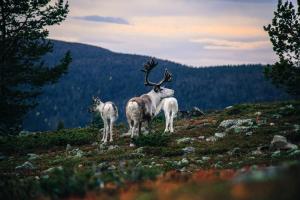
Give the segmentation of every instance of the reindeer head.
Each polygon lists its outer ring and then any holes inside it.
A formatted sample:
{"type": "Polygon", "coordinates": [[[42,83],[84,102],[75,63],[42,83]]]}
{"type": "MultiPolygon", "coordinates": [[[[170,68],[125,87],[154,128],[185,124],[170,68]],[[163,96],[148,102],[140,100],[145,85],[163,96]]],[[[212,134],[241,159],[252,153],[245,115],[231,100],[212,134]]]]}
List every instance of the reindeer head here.
{"type": "Polygon", "coordinates": [[[90,112],[95,112],[98,105],[100,105],[101,102],[99,97],[97,97],[93,96],[92,99],[92,104],[90,108],[87,110],[90,112]]]}
{"type": "Polygon", "coordinates": [[[145,86],[151,86],[153,87],[153,91],[159,95],[161,99],[162,98],[169,97],[174,95],[174,90],[163,87],[161,85],[166,82],[171,82],[172,78],[172,75],[167,71],[169,70],[165,69],[164,76],[164,77],[160,82],[156,83],[150,82],[149,79],[149,74],[152,69],[158,65],[158,64],[153,58],[144,65],[144,69],[142,70],[145,74],[145,80],[144,82],[145,86]]]}

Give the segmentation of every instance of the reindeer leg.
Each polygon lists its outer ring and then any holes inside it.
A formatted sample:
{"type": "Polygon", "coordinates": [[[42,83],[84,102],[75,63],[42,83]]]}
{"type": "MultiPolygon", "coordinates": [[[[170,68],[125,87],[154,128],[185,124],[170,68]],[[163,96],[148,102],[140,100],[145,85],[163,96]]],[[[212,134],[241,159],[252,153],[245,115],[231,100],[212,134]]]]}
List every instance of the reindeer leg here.
{"type": "Polygon", "coordinates": [[[113,127],[114,119],[111,119],[110,122],[110,142],[113,142],[113,127]]]}
{"type": "Polygon", "coordinates": [[[165,128],[164,132],[167,133],[165,132],[169,132],[169,130],[170,118],[168,113],[165,113],[165,119],[166,121],[165,128]]]}
{"type": "Polygon", "coordinates": [[[128,135],[130,132],[130,135],[132,131],[132,127],[131,120],[127,120],[129,127],[128,135]]]}
{"type": "Polygon", "coordinates": [[[108,134],[109,130],[108,121],[106,120],[104,120],[104,125],[105,129],[104,127],[105,131],[104,138],[104,143],[107,143],[108,138],[108,134]]]}
{"type": "Polygon", "coordinates": [[[173,133],[174,131],[173,120],[174,122],[174,117],[173,112],[170,117],[170,132],[173,133]]]}
{"type": "Polygon", "coordinates": [[[135,122],[133,122],[133,124],[131,128],[131,138],[133,138],[135,134],[135,122]]]}
{"type": "Polygon", "coordinates": [[[103,125],[104,123],[103,129],[101,142],[104,142],[106,129],[105,122],[105,120],[103,120],[103,125]]]}

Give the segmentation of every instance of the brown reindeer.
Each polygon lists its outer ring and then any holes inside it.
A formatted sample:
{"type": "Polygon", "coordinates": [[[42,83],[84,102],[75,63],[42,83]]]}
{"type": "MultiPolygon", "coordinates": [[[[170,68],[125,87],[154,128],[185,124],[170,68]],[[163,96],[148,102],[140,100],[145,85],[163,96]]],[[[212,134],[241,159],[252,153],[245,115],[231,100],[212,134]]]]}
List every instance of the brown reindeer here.
{"type": "Polygon", "coordinates": [[[162,87],[161,85],[166,82],[170,82],[172,78],[171,74],[169,73],[167,69],[165,70],[164,77],[160,82],[154,83],[149,81],[149,74],[153,68],[158,64],[153,58],[145,64],[143,70],[142,70],[145,74],[145,80],[144,82],[145,86],[150,86],[154,88],[151,91],[138,97],[135,97],[129,100],[126,106],[126,115],[128,123],[130,128],[129,132],[131,133],[131,138],[141,133],[141,126],[143,122],[147,122],[149,127],[150,120],[151,121],[155,115],[158,104],[159,105],[163,98],[170,97],[174,95],[174,90],[162,87]]]}

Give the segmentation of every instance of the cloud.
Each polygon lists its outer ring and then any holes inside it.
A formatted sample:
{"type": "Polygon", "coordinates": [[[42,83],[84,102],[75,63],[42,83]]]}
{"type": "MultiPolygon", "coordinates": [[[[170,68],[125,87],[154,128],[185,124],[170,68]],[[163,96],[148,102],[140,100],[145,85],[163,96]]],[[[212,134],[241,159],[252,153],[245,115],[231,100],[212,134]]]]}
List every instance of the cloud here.
{"type": "Polygon", "coordinates": [[[106,23],[123,24],[127,25],[130,23],[127,20],[119,17],[111,17],[103,16],[93,15],[89,15],[87,16],[81,16],[73,17],[73,18],[87,21],[98,22],[106,23]]]}
{"type": "Polygon", "coordinates": [[[190,41],[192,42],[199,43],[203,44],[203,48],[205,49],[216,50],[249,50],[263,48],[267,47],[269,43],[270,42],[265,40],[257,41],[251,41],[247,42],[243,41],[234,41],[218,39],[206,38],[202,39],[194,39],[190,41]]]}

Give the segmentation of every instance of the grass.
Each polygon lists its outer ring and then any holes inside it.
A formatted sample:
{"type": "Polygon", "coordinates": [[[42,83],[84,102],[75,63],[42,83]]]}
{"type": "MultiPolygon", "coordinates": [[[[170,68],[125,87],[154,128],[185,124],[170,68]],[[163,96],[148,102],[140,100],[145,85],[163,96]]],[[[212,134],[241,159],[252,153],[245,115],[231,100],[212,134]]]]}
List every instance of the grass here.
{"type": "MultiPolygon", "coordinates": [[[[97,139],[98,130],[91,128],[63,129],[52,132],[38,133],[34,135],[0,137],[0,152],[6,157],[0,161],[0,199],[31,199],[35,197],[44,196],[52,198],[63,198],[71,196],[81,196],[86,195],[91,191],[97,191],[101,194],[118,198],[118,188],[123,188],[130,183],[154,180],[162,174],[171,170],[179,170],[195,172],[200,169],[239,169],[246,166],[257,165],[261,166],[278,165],[291,161],[300,160],[300,154],[291,156],[287,153],[283,153],[278,157],[272,157],[272,151],[265,149],[262,156],[253,156],[251,152],[260,146],[268,146],[274,135],[279,134],[287,137],[290,142],[300,145],[300,133],[295,130],[295,125],[300,123],[300,101],[285,102],[258,104],[247,104],[235,105],[231,108],[223,111],[216,111],[197,118],[175,120],[175,134],[163,134],[164,122],[162,117],[157,118],[152,125],[154,133],[132,139],[137,148],[128,147],[131,139],[127,137],[120,137],[120,134],[127,131],[126,125],[122,124],[117,125],[115,129],[116,133],[114,142],[108,145],[118,145],[119,148],[111,150],[101,150],[98,145],[92,145],[97,139]],[[253,135],[249,136],[239,133],[229,132],[225,137],[214,142],[208,142],[197,137],[201,136],[208,137],[219,131],[218,125],[222,120],[239,118],[244,119],[250,118],[255,120],[257,111],[262,112],[261,119],[266,122],[253,129],[253,135]],[[33,153],[38,154],[39,158],[29,161],[37,168],[33,170],[15,170],[16,166],[23,164],[29,157],[26,153],[33,153]],[[72,149],[79,148],[84,154],[80,157],[75,157],[65,151],[67,143],[71,145],[72,149]],[[178,143],[177,140],[184,137],[188,137],[194,139],[187,143],[178,143]],[[185,153],[182,149],[186,147],[195,147],[195,152],[185,153]],[[235,148],[241,149],[238,154],[232,155],[228,153],[235,148]],[[59,168],[49,173],[44,172],[50,168],[59,168]],[[271,127],[270,123],[275,123],[271,127]],[[208,157],[204,161],[203,157],[208,157]]],[[[150,189],[150,193],[142,193],[140,198],[157,197],[157,193],[150,189]]],[[[185,185],[182,189],[189,194],[193,187],[185,185]]],[[[222,185],[216,187],[217,191],[225,189],[222,185]]],[[[178,193],[182,193],[180,188],[178,193]]]]}

